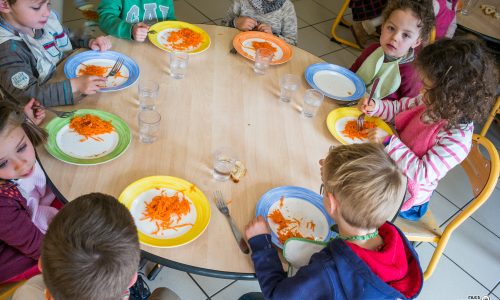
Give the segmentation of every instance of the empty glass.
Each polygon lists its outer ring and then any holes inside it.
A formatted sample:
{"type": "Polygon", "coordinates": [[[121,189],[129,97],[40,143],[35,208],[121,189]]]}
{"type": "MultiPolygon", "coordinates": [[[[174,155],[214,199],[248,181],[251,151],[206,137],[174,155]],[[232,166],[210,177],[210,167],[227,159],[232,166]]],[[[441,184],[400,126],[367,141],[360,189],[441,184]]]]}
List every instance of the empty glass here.
{"type": "Polygon", "coordinates": [[[213,176],[215,180],[221,181],[225,181],[229,179],[231,172],[235,168],[236,157],[232,151],[228,148],[220,148],[214,152],[214,163],[213,176]]]}
{"type": "Polygon", "coordinates": [[[255,72],[256,73],[261,75],[265,74],[273,58],[274,54],[274,53],[271,49],[265,48],[258,48],[256,51],[255,59],[255,63],[253,68],[255,72]]]}
{"type": "Polygon", "coordinates": [[[463,5],[461,10],[461,14],[464,15],[469,15],[470,12],[474,7],[477,4],[478,0],[463,0],[463,5]]]}
{"type": "Polygon", "coordinates": [[[293,74],[286,74],[281,78],[280,83],[280,100],[284,102],[290,102],[293,97],[293,96],[298,89],[300,80],[298,76],[293,74]]]}
{"type": "Polygon", "coordinates": [[[159,89],[159,85],[156,81],[150,80],[140,80],[138,86],[138,92],[140,109],[142,110],[146,109],[153,110],[156,108],[156,100],[158,96],[159,89]]]}
{"type": "Polygon", "coordinates": [[[314,89],[310,89],[305,92],[304,99],[303,110],[302,112],[304,116],[308,118],[312,118],[316,113],[318,109],[321,105],[323,101],[324,97],[324,95],[319,91],[314,89]]]}
{"type": "Polygon", "coordinates": [[[154,110],[140,110],[138,115],[139,131],[139,137],[141,142],[146,144],[152,143],[156,141],[159,135],[160,129],[160,125],[161,117],[160,113],[154,110]]]}
{"type": "Polygon", "coordinates": [[[173,78],[177,79],[181,79],[185,77],[187,70],[189,58],[189,54],[186,52],[177,51],[174,51],[170,52],[170,74],[173,78]]]}

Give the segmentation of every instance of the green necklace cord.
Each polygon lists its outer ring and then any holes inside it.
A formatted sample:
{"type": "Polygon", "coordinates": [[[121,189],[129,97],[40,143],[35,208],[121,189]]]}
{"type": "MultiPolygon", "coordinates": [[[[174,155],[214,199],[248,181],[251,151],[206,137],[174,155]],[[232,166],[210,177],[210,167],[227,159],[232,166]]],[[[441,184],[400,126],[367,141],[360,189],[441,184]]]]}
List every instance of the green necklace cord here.
{"type": "Polygon", "coordinates": [[[339,239],[347,241],[362,240],[362,241],[367,240],[374,238],[378,236],[378,231],[377,229],[373,232],[365,235],[355,236],[344,236],[340,234],[337,236],[339,239]]]}

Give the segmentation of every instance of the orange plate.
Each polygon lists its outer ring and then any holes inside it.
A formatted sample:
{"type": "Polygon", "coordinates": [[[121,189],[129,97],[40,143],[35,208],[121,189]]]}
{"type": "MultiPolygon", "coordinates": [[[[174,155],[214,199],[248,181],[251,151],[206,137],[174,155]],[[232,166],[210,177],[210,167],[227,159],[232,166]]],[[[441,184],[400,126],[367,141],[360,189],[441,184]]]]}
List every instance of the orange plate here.
{"type": "Polygon", "coordinates": [[[247,32],[242,32],[236,35],[233,40],[233,45],[239,54],[250,60],[255,61],[255,51],[251,45],[253,41],[263,42],[265,41],[271,43],[272,46],[278,49],[270,65],[277,65],[282,64],[288,61],[292,58],[292,47],[287,43],[283,40],[271,34],[261,32],[253,31],[249,31],[247,32]]]}

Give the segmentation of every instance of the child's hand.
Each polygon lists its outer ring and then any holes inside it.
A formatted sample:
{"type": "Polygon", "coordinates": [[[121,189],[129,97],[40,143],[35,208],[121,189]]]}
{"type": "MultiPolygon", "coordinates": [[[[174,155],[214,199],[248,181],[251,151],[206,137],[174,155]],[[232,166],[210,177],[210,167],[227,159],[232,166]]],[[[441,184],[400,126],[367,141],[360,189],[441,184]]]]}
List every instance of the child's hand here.
{"type": "Polygon", "coordinates": [[[258,216],[249,222],[245,228],[245,234],[248,240],[255,236],[263,234],[268,234],[272,233],[268,225],[263,216],[258,216]]]}
{"type": "Polygon", "coordinates": [[[368,133],[367,139],[368,138],[370,142],[383,144],[385,138],[390,135],[387,132],[382,129],[377,127],[377,128],[366,129],[366,130],[368,133]]]}
{"type": "Polygon", "coordinates": [[[42,108],[37,108],[37,106],[41,105],[38,101],[33,98],[31,98],[29,102],[25,105],[23,110],[25,114],[33,123],[37,125],[41,124],[41,123],[45,117],[45,112],[42,108]]]}
{"type": "Polygon", "coordinates": [[[234,24],[236,28],[242,31],[249,31],[253,29],[258,25],[257,21],[251,18],[247,17],[238,17],[234,20],[234,24]]]}
{"type": "Polygon", "coordinates": [[[144,42],[147,36],[149,28],[149,26],[144,23],[140,22],[140,23],[135,24],[132,29],[132,36],[134,40],[140,42],[144,42]]]}
{"type": "Polygon", "coordinates": [[[362,112],[366,114],[370,114],[374,110],[375,106],[375,104],[373,101],[369,102],[369,99],[366,97],[362,97],[358,102],[357,108],[362,112]]]}
{"type": "Polygon", "coordinates": [[[264,23],[260,23],[257,27],[256,29],[261,32],[269,33],[272,34],[272,30],[271,26],[268,26],[270,25],[264,23]]]}
{"type": "Polygon", "coordinates": [[[111,48],[112,44],[110,38],[106,36],[100,36],[95,39],[91,39],[89,42],[89,48],[93,50],[105,51],[111,48]]]}
{"type": "Polygon", "coordinates": [[[106,78],[97,76],[83,76],[79,77],[70,79],[72,89],[73,93],[78,92],[89,95],[91,94],[95,94],[100,88],[105,86],[106,82],[106,78]]]}

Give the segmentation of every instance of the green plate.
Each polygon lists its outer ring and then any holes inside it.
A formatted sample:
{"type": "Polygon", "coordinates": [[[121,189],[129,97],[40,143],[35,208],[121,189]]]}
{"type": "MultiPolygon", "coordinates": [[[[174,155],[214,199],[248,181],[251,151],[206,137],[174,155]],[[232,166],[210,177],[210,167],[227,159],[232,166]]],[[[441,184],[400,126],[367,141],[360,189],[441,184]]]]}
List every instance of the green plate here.
{"type": "Polygon", "coordinates": [[[80,165],[95,165],[104,163],[112,160],[123,154],[128,147],[131,141],[131,132],[129,127],[122,119],[115,115],[104,111],[89,109],[80,109],[74,114],[79,116],[89,114],[94,115],[106,121],[110,121],[115,130],[112,133],[99,135],[102,141],[97,141],[90,138],[84,141],[84,137],[69,129],[69,124],[72,118],[55,118],[46,125],[49,137],[45,147],[51,155],[60,160],[71,164],[80,165]]]}

